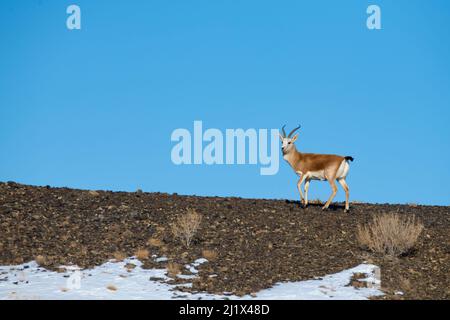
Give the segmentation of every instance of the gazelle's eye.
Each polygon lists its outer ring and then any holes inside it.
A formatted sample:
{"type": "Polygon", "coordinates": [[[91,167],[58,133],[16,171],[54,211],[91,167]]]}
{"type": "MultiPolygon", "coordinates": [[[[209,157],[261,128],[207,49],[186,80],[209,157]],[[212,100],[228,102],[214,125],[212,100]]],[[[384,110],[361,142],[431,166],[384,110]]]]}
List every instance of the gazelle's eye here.
{"type": "Polygon", "coordinates": [[[288,144],[291,144],[291,142],[288,142],[288,144]]]}

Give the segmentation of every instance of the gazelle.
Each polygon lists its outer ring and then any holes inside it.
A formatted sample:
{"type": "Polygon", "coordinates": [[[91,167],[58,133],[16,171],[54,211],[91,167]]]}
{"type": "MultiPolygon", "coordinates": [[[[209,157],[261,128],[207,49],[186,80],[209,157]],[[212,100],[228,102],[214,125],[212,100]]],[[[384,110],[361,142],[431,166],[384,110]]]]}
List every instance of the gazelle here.
{"type": "Polygon", "coordinates": [[[328,200],[325,204],[322,209],[327,209],[338,191],[334,180],[337,180],[344,190],[346,195],[345,212],[349,212],[349,189],[345,179],[350,169],[349,162],[354,160],[353,157],[323,154],[302,153],[297,150],[294,144],[298,137],[298,134],[291,137],[294,132],[298,130],[301,126],[294,129],[286,136],[285,125],[282,128],[282,136],[280,133],[280,137],[282,144],[282,149],[283,157],[290,165],[300,178],[297,185],[301,200],[306,208],[308,204],[308,192],[310,181],[315,180],[328,181],[332,189],[332,193],[328,200]],[[304,181],[304,187],[305,195],[303,196],[301,186],[304,181]]]}

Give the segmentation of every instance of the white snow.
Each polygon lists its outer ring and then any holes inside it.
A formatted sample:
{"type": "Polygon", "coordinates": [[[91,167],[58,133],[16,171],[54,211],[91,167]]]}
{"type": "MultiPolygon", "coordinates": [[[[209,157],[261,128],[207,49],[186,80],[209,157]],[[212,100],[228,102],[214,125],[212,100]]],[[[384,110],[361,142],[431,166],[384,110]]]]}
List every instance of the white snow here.
{"type": "MultiPolygon", "coordinates": [[[[110,261],[100,266],[90,269],[81,270],[75,266],[62,266],[62,272],[48,271],[38,266],[35,261],[17,266],[0,266],[0,299],[129,299],[266,299],[270,300],[275,299],[366,299],[371,296],[383,294],[380,290],[379,270],[377,266],[366,264],[318,279],[305,281],[279,283],[271,288],[259,291],[253,296],[248,295],[240,297],[225,293],[221,295],[215,295],[202,292],[196,293],[188,293],[177,290],[176,285],[169,283],[170,279],[166,274],[166,269],[143,269],[140,261],[133,257],[120,262],[110,261]],[[368,282],[369,288],[355,288],[351,286],[347,286],[353,273],[363,273],[367,275],[367,279],[359,280],[368,282]],[[137,266],[133,269],[128,269],[124,266],[130,263],[137,266]]],[[[203,263],[207,263],[207,259],[198,259],[185,267],[194,275],[179,275],[178,277],[189,282],[178,286],[191,287],[189,281],[196,277],[198,272],[196,268],[203,263]]]]}
{"type": "Polygon", "coordinates": [[[208,260],[204,258],[200,258],[196,260],[191,264],[196,267],[204,263],[208,262],[208,260]]]}
{"type": "Polygon", "coordinates": [[[293,282],[280,283],[271,288],[261,291],[257,293],[256,299],[279,300],[296,300],[300,299],[305,300],[357,300],[366,299],[371,296],[375,296],[384,294],[380,290],[381,283],[380,279],[376,276],[378,270],[378,266],[367,264],[361,264],[354,268],[313,280],[293,282]],[[363,273],[367,275],[367,278],[358,280],[368,282],[368,288],[356,288],[352,286],[348,286],[350,279],[354,273],[363,273]]]}
{"type": "Polygon", "coordinates": [[[164,257],[160,257],[155,260],[157,262],[164,262],[168,261],[168,258],[163,256],[164,257]]]}

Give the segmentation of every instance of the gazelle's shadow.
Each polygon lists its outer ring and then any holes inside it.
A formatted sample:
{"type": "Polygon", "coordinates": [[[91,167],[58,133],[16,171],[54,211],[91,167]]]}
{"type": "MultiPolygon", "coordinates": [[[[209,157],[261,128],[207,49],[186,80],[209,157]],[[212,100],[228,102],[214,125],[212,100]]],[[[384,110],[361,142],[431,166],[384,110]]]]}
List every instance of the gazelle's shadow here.
{"type": "MultiPolygon", "coordinates": [[[[307,207],[304,206],[301,201],[297,200],[286,200],[286,203],[293,204],[297,207],[306,210],[309,208],[322,209],[325,203],[312,202],[308,203],[307,207]]],[[[337,203],[331,203],[328,208],[328,209],[323,210],[323,212],[327,212],[331,211],[333,212],[346,209],[345,208],[345,204],[337,203]]]]}

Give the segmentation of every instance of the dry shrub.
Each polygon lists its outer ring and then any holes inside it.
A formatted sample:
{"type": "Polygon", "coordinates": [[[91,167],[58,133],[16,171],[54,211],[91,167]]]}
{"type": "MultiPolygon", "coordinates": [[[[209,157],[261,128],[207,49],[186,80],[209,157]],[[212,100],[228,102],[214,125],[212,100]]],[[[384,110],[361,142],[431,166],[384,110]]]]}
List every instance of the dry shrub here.
{"type": "Polygon", "coordinates": [[[122,261],[127,258],[127,256],[124,252],[120,251],[115,251],[113,255],[114,259],[118,261],[122,261]]]}
{"type": "Polygon", "coordinates": [[[156,229],[156,234],[160,234],[158,235],[164,234],[164,233],[166,229],[165,227],[161,226],[157,226],[156,229]]]}
{"type": "Polygon", "coordinates": [[[91,196],[99,196],[100,194],[100,193],[94,190],[90,190],[89,193],[91,196]]]}
{"type": "Polygon", "coordinates": [[[140,248],[142,249],[138,249],[135,253],[136,258],[139,260],[145,260],[149,258],[149,251],[146,249],[140,248]]]}
{"type": "Polygon", "coordinates": [[[169,277],[174,278],[179,274],[181,273],[181,267],[179,264],[175,263],[169,262],[167,266],[167,273],[169,277]]]}
{"type": "Polygon", "coordinates": [[[411,291],[412,287],[410,280],[402,276],[400,276],[398,281],[398,285],[400,289],[403,293],[407,293],[411,291]]]}
{"type": "Polygon", "coordinates": [[[40,255],[39,255],[35,257],[35,260],[37,264],[41,266],[45,266],[47,264],[47,260],[44,256],[40,255]]]}
{"type": "Polygon", "coordinates": [[[186,247],[189,247],[200,225],[202,218],[203,217],[194,210],[196,209],[188,209],[187,213],[180,215],[172,225],[172,232],[175,238],[179,239],[186,247]]]}
{"type": "Polygon", "coordinates": [[[353,273],[352,277],[350,278],[350,282],[345,286],[351,286],[355,288],[367,288],[368,286],[368,282],[366,281],[362,281],[362,279],[366,279],[367,278],[367,274],[363,273],[353,273]]]}
{"type": "Polygon", "coordinates": [[[312,199],[308,201],[309,204],[320,205],[324,203],[319,199],[318,198],[316,199],[312,199]]]}
{"type": "Polygon", "coordinates": [[[150,238],[147,242],[148,245],[154,247],[160,247],[164,244],[163,243],[160,239],[156,238],[150,238]]]}
{"type": "Polygon", "coordinates": [[[364,226],[359,225],[357,231],[357,239],[362,246],[374,252],[384,254],[391,256],[399,256],[406,253],[412,249],[419,236],[423,229],[423,224],[422,224],[416,220],[415,216],[403,217],[397,214],[383,214],[374,216],[372,222],[364,226]]]}
{"type": "Polygon", "coordinates": [[[167,246],[163,246],[159,248],[159,251],[164,254],[168,252],[169,252],[169,248],[167,246]]]}
{"type": "Polygon", "coordinates": [[[218,253],[214,250],[212,250],[206,249],[202,251],[202,256],[209,261],[215,261],[217,259],[218,253]]]}

